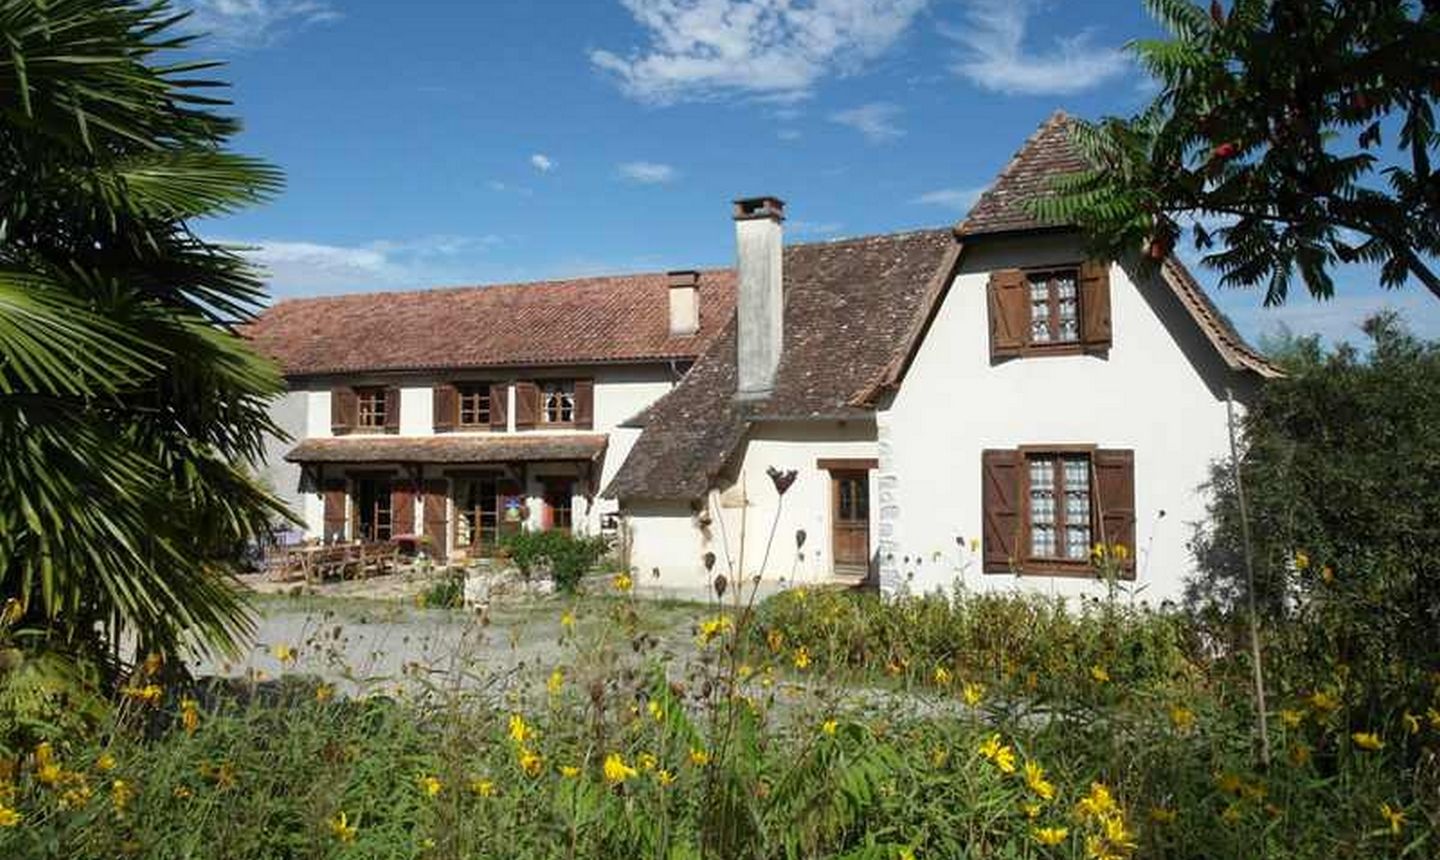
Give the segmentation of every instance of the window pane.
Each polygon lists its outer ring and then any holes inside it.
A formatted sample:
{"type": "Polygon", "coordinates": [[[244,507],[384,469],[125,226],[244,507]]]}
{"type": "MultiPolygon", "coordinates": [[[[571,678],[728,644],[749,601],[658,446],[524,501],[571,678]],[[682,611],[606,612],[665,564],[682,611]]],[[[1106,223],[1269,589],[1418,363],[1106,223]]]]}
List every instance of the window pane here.
{"type": "Polygon", "coordinates": [[[1030,490],[1031,556],[1051,559],[1057,555],[1055,527],[1054,457],[1032,457],[1029,464],[1030,490]]]}
{"type": "Polygon", "coordinates": [[[1091,541],[1091,502],[1088,458],[1083,456],[1069,456],[1064,459],[1065,507],[1065,558],[1082,561],[1088,558],[1091,541]]]}
{"type": "Polygon", "coordinates": [[[1078,301],[1075,277],[1069,273],[1055,276],[1054,282],[1057,296],[1058,326],[1058,341],[1074,341],[1079,339],[1078,301]]]}
{"type": "Polygon", "coordinates": [[[1047,284],[1043,281],[1030,283],[1031,319],[1031,341],[1041,343],[1050,341],[1050,318],[1049,289],[1047,284]]]}

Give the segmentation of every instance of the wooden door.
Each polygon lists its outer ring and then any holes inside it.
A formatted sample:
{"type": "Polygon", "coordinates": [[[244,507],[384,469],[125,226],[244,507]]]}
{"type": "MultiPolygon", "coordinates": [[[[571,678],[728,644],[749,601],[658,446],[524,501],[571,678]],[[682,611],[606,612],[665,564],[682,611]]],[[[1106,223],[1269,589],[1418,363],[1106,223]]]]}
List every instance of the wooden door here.
{"type": "Polygon", "coordinates": [[[864,471],[835,471],[831,473],[832,489],[832,516],[833,554],[836,572],[857,573],[868,573],[870,554],[869,529],[869,488],[868,473],[864,471]]]}

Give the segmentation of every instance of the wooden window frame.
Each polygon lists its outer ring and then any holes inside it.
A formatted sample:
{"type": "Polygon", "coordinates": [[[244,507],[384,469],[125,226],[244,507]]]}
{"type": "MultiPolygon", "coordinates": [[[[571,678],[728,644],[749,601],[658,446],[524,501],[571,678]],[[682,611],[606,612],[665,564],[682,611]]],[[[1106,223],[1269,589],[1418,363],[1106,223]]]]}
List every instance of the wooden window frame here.
{"type": "Polygon", "coordinates": [[[1021,268],[1025,280],[1025,304],[1027,312],[1022,354],[1037,355],[1068,355],[1085,353],[1084,311],[1081,284],[1083,264],[1078,262],[1055,266],[1021,268]],[[1031,308],[1030,289],[1036,276],[1047,276],[1048,306],[1047,324],[1053,340],[1043,342],[1033,341],[1028,312],[1031,308]],[[1058,290],[1053,280],[1054,275],[1069,274],[1074,282],[1076,312],[1075,316],[1076,336],[1073,340],[1056,341],[1060,324],[1058,290]]]}
{"type": "Polygon", "coordinates": [[[550,512],[548,530],[562,530],[573,533],[574,529],[574,499],[578,478],[571,476],[541,476],[539,480],[541,485],[543,503],[550,512]],[[565,504],[561,506],[551,504],[552,493],[558,497],[563,497],[565,504]],[[569,521],[562,525],[558,522],[558,512],[565,511],[565,518],[569,521]],[[557,491],[563,485],[568,491],[562,494],[557,491]]]}
{"type": "MultiPolygon", "coordinates": [[[[1032,539],[1032,519],[1030,461],[1032,457],[1046,456],[1055,457],[1057,474],[1063,472],[1063,457],[1083,454],[1087,460],[1091,545],[1098,530],[1099,507],[1097,497],[1097,477],[1094,464],[1094,453],[1098,446],[1091,444],[1066,444],[1062,445],[1021,445],[1019,449],[1021,460],[1019,494],[1021,509],[1019,539],[1024,541],[1024,553],[1016,553],[1021,574],[1094,578],[1094,568],[1087,549],[1086,558],[1078,560],[1059,557],[1039,557],[1031,555],[1032,539]]],[[[1063,529],[1065,522],[1061,496],[1064,486],[1062,477],[1054,483],[1056,495],[1056,515],[1054,523],[1057,536],[1057,547],[1063,546],[1063,529]]]]}
{"type": "Polygon", "coordinates": [[[389,396],[386,386],[358,386],[353,389],[356,400],[356,407],[354,431],[361,433],[385,433],[390,425],[387,407],[389,396]]]}
{"type": "Polygon", "coordinates": [[[394,539],[394,478],[391,472],[350,472],[350,493],[352,500],[350,507],[352,539],[368,542],[385,542],[394,539]],[[373,537],[364,533],[363,526],[364,507],[361,503],[361,483],[372,483],[376,490],[369,513],[375,533],[373,537]],[[389,534],[380,538],[382,511],[384,523],[383,528],[389,534]]]}
{"type": "Polygon", "coordinates": [[[456,390],[456,408],[455,425],[457,429],[470,430],[491,430],[494,405],[492,401],[492,392],[493,384],[489,382],[458,382],[453,384],[456,390]],[[473,409],[475,414],[470,421],[465,420],[467,400],[473,399],[483,399],[483,421],[481,417],[481,406],[477,402],[473,409]]]}
{"type": "MultiPolygon", "coordinates": [[[[577,403],[576,388],[576,380],[566,379],[549,379],[535,381],[539,391],[538,420],[537,426],[544,427],[574,428],[576,424],[577,403]],[[568,390],[570,415],[569,420],[552,420],[550,416],[551,411],[547,399],[550,388],[560,389],[562,397],[568,390]]],[[[560,412],[563,414],[563,405],[560,412]]]]}

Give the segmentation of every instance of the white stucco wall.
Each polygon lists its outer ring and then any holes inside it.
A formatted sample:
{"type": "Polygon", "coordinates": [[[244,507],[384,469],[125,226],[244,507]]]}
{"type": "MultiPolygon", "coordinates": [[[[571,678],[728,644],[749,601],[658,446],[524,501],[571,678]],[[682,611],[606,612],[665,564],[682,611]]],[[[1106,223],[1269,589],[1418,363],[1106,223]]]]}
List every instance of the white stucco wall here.
{"type": "Polygon", "coordinates": [[[1030,444],[1083,443],[1135,451],[1137,581],[1140,597],[1153,602],[1178,597],[1192,564],[1186,545],[1205,508],[1200,486],[1207,478],[1210,463],[1228,452],[1224,385],[1240,383],[1221,362],[1174,296],[1158,280],[1135,284],[1123,266],[1111,267],[1112,345],[1108,358],[1089,356],[1023,357],[991,365],[986,292],[990,269],[1070,264],[1082,258],[1080,247],[1067,239],[1032,240],[973,246],[898,392],[879,415],[881,578],[886,587],[906,582],[914,589],[948,588],[957,578],[970,589],[1029,589],[1066,595],[1103,593],[1100,583],[1072,578],[984,574],[969,541],[981,535],[981,451],[1030,444]]]}

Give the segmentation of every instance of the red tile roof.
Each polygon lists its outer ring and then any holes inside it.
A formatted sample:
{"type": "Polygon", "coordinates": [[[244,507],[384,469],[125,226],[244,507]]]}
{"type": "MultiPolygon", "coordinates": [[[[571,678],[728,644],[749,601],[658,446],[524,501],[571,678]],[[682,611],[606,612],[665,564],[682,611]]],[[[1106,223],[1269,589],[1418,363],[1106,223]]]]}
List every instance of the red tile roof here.
{"type": "Polygon", "coordinates": [[[494,463],[563,460],[592,460],[606,450],[607,434],[559,434],[509,435],[494,434],[473,436],[447,435],[429,437],[359,436],[306,439],[285,455],[286,461],[307,463],[342,462],[351,463],[396,462],[427,463],[494,463]]]}
{"type": "Polygon", "coordinates": [[[267,310],[246,332],[260,350],[278,360],[286,375],[299,376],[354,372],[651,361],[696,358],[731,317],[736,285],[733,270],[706,270],[699,275],[700,330],[691,336],[673,337],[669,332],[667,275],[663,273],[587,278],[533,283],[373,293],[286,300],[267,310]]]}
{"type": "Polygon", "coordinates": [[[1088,170],[1088,164],[1070,141],[1068,127],[1071,121],[1063,111],[1056,111],[1037,129],[999,174],[956,228],[956,232],[963,237],[985,234],[1033,230],[1067,225],[1048,223],[1034,217],[1028,210],[1029,203],[1049,192],[1049,185],[1057,176],[1088,170]]]}

